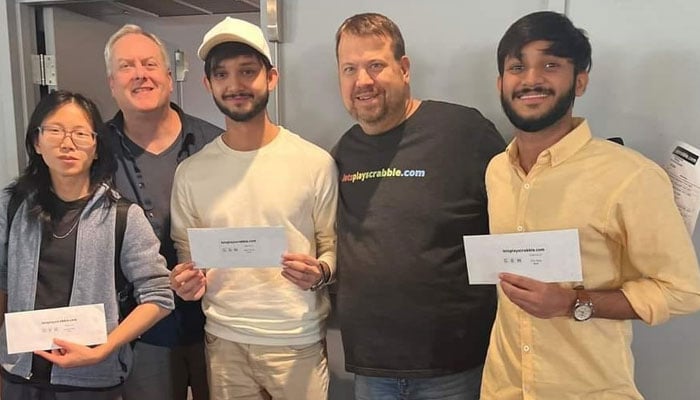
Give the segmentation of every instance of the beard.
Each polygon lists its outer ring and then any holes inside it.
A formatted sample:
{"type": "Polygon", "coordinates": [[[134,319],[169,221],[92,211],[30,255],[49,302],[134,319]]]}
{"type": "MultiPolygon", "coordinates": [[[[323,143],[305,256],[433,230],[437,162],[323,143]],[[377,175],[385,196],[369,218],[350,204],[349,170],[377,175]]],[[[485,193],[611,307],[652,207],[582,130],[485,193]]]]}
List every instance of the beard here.
{"type": "MultiPolygon", "coordinates": [[[[370,108],[358,106],[353,100],[348,110],[351,116],[360,124],[373,125],[380,125],[389,120],[399,119],[399,116],[405,113],[407,101],[410,97],[410,93],[404,88],[400,90],[386,91],[378,91],[377,96],[381,99],[375,107],[370,108]]],[[[361,91],[352,94],[353,99],[360,93],[367,91],[361,91]]]]}
{"type": "MultiPolygon", "coordinates": [[[[518,115],[515,110],[507,99],[503,92],[501,92],[501,105],[506,115],[512,124],[518,129],[525,132],[537,132],[555,124],[559,120],[566,115],[570,108],[573,104],[576,96],[575,89],[575,81],[569,90],[563,95],[557,99],[553,107],[541,116],[528,118],[518,115]]],[[[514,93],[512,97],[529,93],[540,93],[553,94],[551,90],[538,87],[521,91],[514,93]]]]}
{"type": "Polygon", "coordinates": [[[359,122],[369,124],[373,124],[379,122],[387,115],[387,111],[385,105],[380,105],[378,109],[370,111],[359,111],[356,107],[350,113],[353,118],[359,122]]]}
{"type": "Polygon", "coordinates": [[[351,115],[356,121],[370,125],[375,124],[382,121],[386,117],[388,113],[388,108],[386,102],[381,102],[374,108],[370,109],[358,107],[353,104],[351,109],[349,110],[351,115]]]}
{"type": "Polygon", "coordinates": [[[246,112],[236,112],[229,109],[221,102],[214,96],[212,96],[216,105],[221,112],[232,120],[238,122],[244,122],[248,121],[252,119],[265,110],[269,100],[269,90],[266,90],[263,96],[258,99],[253,101],[253,104],[251,110],[246,112]]]}

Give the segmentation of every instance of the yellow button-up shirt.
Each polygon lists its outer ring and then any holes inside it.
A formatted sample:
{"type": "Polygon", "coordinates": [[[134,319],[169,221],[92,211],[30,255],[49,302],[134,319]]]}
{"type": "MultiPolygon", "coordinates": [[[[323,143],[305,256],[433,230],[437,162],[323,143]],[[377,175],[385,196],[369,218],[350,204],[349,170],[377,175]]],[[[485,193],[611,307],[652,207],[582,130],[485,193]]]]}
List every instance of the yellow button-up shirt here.
{"type": "MultiPolygon", "coordinates": [[[[662,169],[638,153],[605,140],[592,138],[588,125],[583,119],[575,119],[577,127],[557,143],[541,153],[532,169],[526,174],[519,164],[518,150],[515,141],[491,161],[486,174],[491,233],[525,232],[575,228],[579,231],[584,285],[586,289],[620,289],[642,320],[651,325],[662,323],[672,315],[690,313],[700,309],[700,276],[696,254],[683,221],[675,205],[670,181],[662,169]]],[[[632,337],[631,320],[593,319],[578,323],[571,317],[540,319],[525,312],[509,300],[499,288],[499,306],[491,336],[482,385],[482,400],[535,399],[541,400],[592,399],[642,399],[634,383],[634,364],[630,346],[632,337]]],[[[562,284],[572,288],[581,282],[562,284]]]]}

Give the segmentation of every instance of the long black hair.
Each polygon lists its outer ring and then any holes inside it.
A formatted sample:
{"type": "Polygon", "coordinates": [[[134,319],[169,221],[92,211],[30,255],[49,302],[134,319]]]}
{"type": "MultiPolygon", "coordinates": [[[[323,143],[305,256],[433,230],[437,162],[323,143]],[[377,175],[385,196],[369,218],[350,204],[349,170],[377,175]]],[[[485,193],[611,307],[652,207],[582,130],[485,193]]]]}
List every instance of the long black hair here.
{"type": "MultiPolygon", "coordinates": [[[[40,133],[39,129],[43,121],[62,106],[71,103],[76,105],[84,111],[88,117],[96,134],[96,159],[92,162],[89,175],[90,179],[89,191],[92,195],[100,185],[105,183],[111,185],[112,178],[116,168],[114,153],[110,146],[110,141],[105,139],[106,127],[95,103],[81,94],[63,90],[59,90],[51,93],[39,102],[30,117],[25,136],[25,147],[28,157],[28,164],[15,183],[6,190],[23,201],[28,199],[29,213],[37,217],[45,224],[55,219],[57,211],[51,200],[52,185],[48,166],[35,148],[40,133]]],[[[106,196],[112,201],[111,196],[106,196]]]]}

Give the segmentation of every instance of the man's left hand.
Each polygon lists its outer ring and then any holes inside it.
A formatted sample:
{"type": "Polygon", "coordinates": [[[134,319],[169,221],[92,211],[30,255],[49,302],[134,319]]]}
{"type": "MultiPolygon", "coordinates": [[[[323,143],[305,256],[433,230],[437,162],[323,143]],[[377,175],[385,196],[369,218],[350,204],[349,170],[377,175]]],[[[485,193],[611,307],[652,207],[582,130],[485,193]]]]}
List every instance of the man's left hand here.
{"type": "Polygon", "coordinates": [[[528,313],[536,317],[546,319],[556,317],[570,316],[573,306],[576,299],[576,294],[574,290],[565,288],[556,283],[546,283],[522,276],[508,273],[502,273],[498,275],[501,280],[500,285],[505,295],[515,304],[528,313]]]}
{"type": "Polygon", "coordinates": [[[323,277],[319,260],[308,255],[299,253],[287,253],[283,255],[282,264],[283,266],[282,275],[303,290],[307,290],[316,283],[320,281],[323,277]]]}

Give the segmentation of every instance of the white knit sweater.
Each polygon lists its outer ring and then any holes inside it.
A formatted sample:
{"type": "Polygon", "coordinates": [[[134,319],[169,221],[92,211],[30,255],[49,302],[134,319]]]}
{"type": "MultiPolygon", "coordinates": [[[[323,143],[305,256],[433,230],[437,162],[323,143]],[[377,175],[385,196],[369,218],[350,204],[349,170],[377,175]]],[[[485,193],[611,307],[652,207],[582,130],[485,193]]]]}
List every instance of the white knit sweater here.
{"type": "MultiPolygon", "coordinates": [[[[257,150],[245,152],[232,150],[219,137],[180,165],[175,176],[171,201],[172,235],[181,262],[190,259],[186,228],[284,226],[288,242],[288,252],[308,254],[324,261],[335,271],[335,222],[337,195],[337,170],[329,153],[281,127],[279,133],[269,144],[257,150]]],[[[207,287],[202,304],[207,320],[205,328],[210,334],[240,343],[271,345],[296,345],[316,342],[325,336],[324,321],[331,308],[326,290],[311,292],[302,290],[282,276],[280,264],[268,268],[212,269],[207,270],[207,287]]]]}

